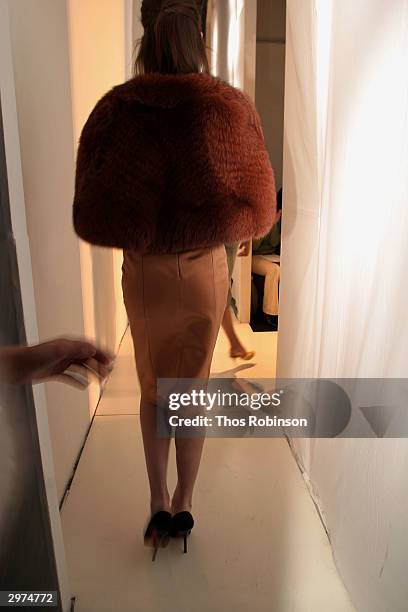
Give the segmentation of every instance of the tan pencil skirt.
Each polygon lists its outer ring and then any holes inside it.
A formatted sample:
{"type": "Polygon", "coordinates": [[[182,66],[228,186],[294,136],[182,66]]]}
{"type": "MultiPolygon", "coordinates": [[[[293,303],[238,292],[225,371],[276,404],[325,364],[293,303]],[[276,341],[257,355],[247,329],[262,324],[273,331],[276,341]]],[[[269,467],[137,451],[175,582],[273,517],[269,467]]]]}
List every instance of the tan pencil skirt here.
{"type": "Polygon", "coordinates": [[[208,378],[214,349],[222,318],[226,305],[229,283],[225,246],[220,246],[213,248],[193,250],[177,254],[161,255],[141,255],[125,249],[122,271],[122,285],[125,305],[130,325],[134,345],[136,365],[141,387],[143,401],[155,403],[157,378],[208,378]]]}

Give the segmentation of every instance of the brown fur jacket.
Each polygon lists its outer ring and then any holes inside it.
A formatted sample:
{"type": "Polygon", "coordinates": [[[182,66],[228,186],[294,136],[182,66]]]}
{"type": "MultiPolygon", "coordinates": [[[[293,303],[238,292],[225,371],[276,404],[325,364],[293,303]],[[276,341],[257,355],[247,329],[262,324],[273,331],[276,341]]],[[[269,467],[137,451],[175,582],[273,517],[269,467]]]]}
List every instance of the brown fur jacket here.
{"type": "Polygon", "coordinates": [[[274,178],[256,110],[247,96],[220,79],[204,74],[165,75],[156,73],[139,76],[113,89],[99,101],[85,124],[79,143],[73,215],[75,230],[82,239],[95,245],[133,249],[141,253],[171,253],[264,236],[269,230],[275,217],[276,199],[274,178]]]}

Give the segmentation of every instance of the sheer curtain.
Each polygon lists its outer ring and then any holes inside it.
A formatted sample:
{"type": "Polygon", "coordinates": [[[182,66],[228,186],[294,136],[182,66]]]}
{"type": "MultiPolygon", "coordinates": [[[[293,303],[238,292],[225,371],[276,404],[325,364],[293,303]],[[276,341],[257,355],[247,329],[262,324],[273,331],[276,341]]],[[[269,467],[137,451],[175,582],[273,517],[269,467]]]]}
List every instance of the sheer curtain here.
{"type": "MultiPolygon", "coordinates": [[[[281,377],[408,377],[408,177],[408,0],[361,0],[288,0],[285,111],[282,270],[277,373],[281,377]]],[[[408,445],[404,439],[358,439],[318,440],[294,440],[294,446],[325,517],[338,566],[359,612],[405,611],[408,587],[403,571],[408,562],[408,532],[403,517],[408,515],[408,493],[405,474],[408,466],[408,445]]]]}

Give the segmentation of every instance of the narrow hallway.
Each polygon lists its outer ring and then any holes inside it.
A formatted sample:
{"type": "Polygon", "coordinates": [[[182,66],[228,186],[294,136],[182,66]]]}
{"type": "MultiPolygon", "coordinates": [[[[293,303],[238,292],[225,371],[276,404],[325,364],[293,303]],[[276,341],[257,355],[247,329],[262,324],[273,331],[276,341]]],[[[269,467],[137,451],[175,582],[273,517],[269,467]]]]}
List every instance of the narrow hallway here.
{"type": "MultiPolygon", "coordinates": [[[[285,439],[207,439],[194,502],[195,528],[189,542],[189,552],[184,556],[180,542],[172,541],[166,549],[159,550],[155,564],[151,563],[151,549],[144,547],[142,537],[148,510],[148,492],[138,414],[138,389],[129,330],[123,339],[116,365],[102,397],[68,495],[62,509],[62,519],[72,590],[76,597],[75,612],[97,612],[142,610],[146,612],[236,611],[311,612],[353,612],[353,608],[335,567],[328,539],[297,465],[285,439]]],[[[275,375],[269,366],[276,361],[276,333],[253,333],[248,325],[240,325],[239,333],[248,346],[256,350],[255,367],[238,372],[238,376],[264,377],[275,375]]],[[[213,372],[225,372],[236,365],[227,355],[225,336],[220,334],[213,362],[213,372]]],[[[170,458],[170,485],[175,483],[174,462],[170,458]]]]}

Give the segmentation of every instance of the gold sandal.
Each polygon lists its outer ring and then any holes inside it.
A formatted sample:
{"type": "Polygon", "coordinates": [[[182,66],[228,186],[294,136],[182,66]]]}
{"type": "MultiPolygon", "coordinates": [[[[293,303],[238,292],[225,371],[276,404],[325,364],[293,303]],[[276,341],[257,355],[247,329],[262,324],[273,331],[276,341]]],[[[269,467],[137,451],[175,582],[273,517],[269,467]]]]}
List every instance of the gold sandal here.
{"type": "Polygon", "coordinates": [[[251,360],[255,355],[255,351],[248,351],[233,353],[231,349],[230,353],[230,357],[234,359],[239,358],[244,360],[247,361],[251,360]]]}

